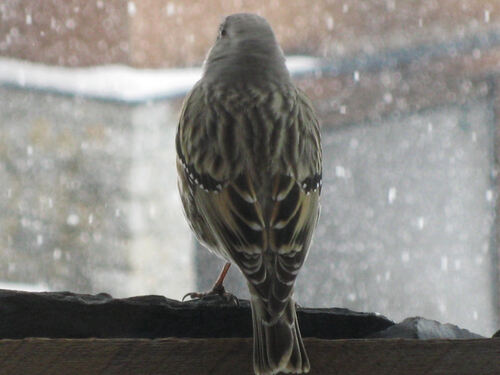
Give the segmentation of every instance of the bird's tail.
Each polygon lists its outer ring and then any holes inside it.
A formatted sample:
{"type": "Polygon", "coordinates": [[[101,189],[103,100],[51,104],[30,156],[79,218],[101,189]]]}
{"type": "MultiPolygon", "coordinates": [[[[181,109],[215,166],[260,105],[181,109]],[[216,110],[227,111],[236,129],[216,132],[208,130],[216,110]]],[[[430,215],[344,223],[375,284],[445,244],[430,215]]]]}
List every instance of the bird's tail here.
{"type": "Polygon", "coordinates": [[[267,311],[265,305],[261,299],[253,295],[251,301],[253,321],[254,351],[254,370],[256,375],[268,375],[275,374],[279,372],[300,374],[309,372],[310,366],[308,358],[301,336],[296,314],[295,302],[290,298],[281,315],[273,318],[267,311]]]}

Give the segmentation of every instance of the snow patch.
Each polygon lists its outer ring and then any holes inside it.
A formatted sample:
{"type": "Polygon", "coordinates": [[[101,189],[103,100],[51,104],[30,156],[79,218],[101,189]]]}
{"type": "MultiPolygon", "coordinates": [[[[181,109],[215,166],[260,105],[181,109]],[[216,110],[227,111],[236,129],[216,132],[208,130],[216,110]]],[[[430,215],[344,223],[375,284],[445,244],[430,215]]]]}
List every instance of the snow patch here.
{"type": "Polygon", "coordinates": [[[34,292],[38,292],[49,291],[48,285],[41,283],[32,284],[28,283],[22,283],[6,281],[0,281],[0,289],[14,290],[21,291],[34,292]]]}
{"type": "MultiPolygon", "coordinates": [[[[128,102],[144,102],[150,100],[182,96],[186,94],[201,77],[203,68],[163,69],[138,69],[121,65],[110,65],[80,68],[72,68],[47,65],[14,59],[0,58],[0,85],[9,85],[60,93],[109,100],[128,102]]],[[[319,59],[305,56],[293,56],[286,59],[287,66],[292,75],[302,74],[314,71],[320,66],[319,59]]]]}

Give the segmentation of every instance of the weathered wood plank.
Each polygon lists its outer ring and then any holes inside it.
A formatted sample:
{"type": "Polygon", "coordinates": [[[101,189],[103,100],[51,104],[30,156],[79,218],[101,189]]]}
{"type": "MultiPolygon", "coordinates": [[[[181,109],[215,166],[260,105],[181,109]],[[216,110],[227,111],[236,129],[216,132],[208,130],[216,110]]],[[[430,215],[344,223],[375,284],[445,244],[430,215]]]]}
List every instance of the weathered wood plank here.
{"type": "MultiPolygon", "coordinates": [[[[253,374],[251,356],[252,345],[250,338],[206,339],[46,339],[37,338],[18,340],[0,340],[0,374],[10,375],[27,374],[71,374],[88,375],[101,374],[110,375],[197,374],[202,375],[253,374]]],[[[305,342],[312,364],[311,374],[324,374],[375,375],[379,374],[404,375],[475,375],[500,375],[500,339],[450,340],[428,340],[424,341],[401,339],[324,340],[307,338],[305,342]]]]}

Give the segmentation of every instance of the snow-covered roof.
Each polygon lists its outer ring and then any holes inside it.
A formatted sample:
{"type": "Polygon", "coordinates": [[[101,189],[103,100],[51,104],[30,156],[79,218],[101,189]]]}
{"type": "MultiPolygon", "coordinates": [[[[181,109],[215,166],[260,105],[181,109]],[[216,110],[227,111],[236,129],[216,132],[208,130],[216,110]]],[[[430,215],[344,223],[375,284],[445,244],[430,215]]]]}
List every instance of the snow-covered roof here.
{"type": "MultiPolygon", "coordinates": [[[[0,58],[0,85],[6,85],[59,93],[121,102],[138,103],[152,100],[182,96],[201,78],[202,68],[167,69],[138,69],[121,65],[113,65],[79,68],[72,68],[46,65],[20,60],[5,58],[0,58]]],[[[319,66],[319,59],[305,56],[292,56],[287,59],[287,65],[292,75],[302,74],[313,71],[319,66]]]]}

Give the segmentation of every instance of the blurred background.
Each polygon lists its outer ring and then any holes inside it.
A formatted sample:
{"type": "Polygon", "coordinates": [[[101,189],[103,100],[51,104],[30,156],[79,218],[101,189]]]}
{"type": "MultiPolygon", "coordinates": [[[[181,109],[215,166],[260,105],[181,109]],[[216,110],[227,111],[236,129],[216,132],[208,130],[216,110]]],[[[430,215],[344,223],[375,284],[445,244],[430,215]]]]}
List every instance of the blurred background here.
{"type": "MultiPolygon", "coordinates": [[[[295,82],[310,95],[321,119],[324,151],[324,177],[321,218],[308,260],[299,276],[295,295],[302,306],[343,307],[361,311],[377,311],[396,321],[418,315],[458,325],[490,337],[500,326],[498,187],[498,145],[500,125],[500,2],[476,0],[227,1],[101,0],[0,0],[0,288],[35,290],[65,290],[88,293],[108,292],[116,297],[155,293],[178,299],[187,292],[209,289],[223,263],[197,244],[184,220],[176,186],[174,137],[182,98],[201,75],[201,65],[224,15],[242,11],[259,13],[269,20],[287,57],[295,82]]],[[[232,268],[226,288],[243,298],[248,294],[239,272],[232,268]]]]}

